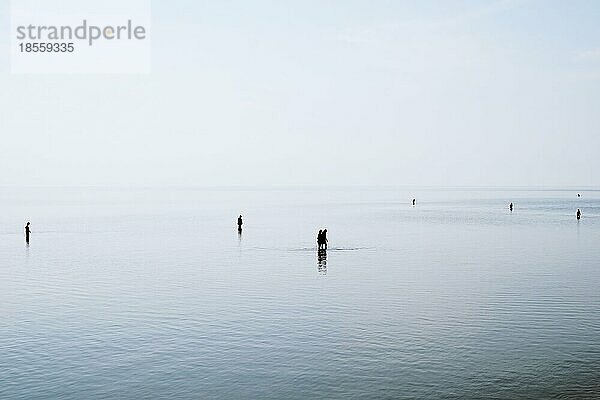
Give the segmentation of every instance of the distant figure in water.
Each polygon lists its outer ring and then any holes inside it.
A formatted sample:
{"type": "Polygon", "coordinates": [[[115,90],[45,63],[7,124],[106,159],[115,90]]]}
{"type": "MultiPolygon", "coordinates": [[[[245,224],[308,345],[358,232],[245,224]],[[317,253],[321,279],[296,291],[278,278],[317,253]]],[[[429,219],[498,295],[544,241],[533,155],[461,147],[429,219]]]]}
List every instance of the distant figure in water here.
{"type": "Polygon", "coordinates": [[[242,215],[239,215],[238,220],[237,218],[238,231],[242,231],[243,220],[242,219],[242,215]]]}
{"type": "Polygon", "coordinates": [[[31,234],[30,227],[30,222],[27,222],[26,226],[25,227],[25,231],[26,243],[29,243],[30,239],[30,232],[31,234]]]}
{"type": "Polygon", "coordinates": [[[324,229],[322,233],[322,242],[325,250],[327,249],[327,245],[328,241],[327,236],[327,229],[324,229]]]}
{"type": "Polygon", "coordinates": [[[413,198],[412,203],[413,206],[417,205],[416,204],[416,199],[413,198]]]}
{"type": "Polygon", "coordinates": [[[581,212],[579,208],[577,211],[576,218],[577,216],[577,220],[580,220],[581,218],[581,212]]]}
{"type": "Polygon", "coordinates": [[[511,202],[509,206],[510,211],[512,212],[513,210],[513,203],[511,202]]]}
{"type": "Polygon", "coordinates": [[[581,194],[578,193],[577,196],[579,199],[581,196],[581,194]]]}

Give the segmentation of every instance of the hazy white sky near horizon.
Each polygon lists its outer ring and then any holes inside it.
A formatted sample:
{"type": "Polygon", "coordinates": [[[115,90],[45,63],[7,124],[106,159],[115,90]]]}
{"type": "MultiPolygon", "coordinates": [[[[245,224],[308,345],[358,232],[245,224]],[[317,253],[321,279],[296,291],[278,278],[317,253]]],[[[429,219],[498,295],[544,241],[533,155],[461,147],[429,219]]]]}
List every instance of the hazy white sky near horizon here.
{"type": "Polygon", "coordinates": [[[471,185],[589,185],[600,186],[600,1],[376,1],[213,1],[181,0],[152,2],[152,75],[10,75],[9,55],[9,1],[0,1],[0,85],[0,185],[292,185],[296,184],[471,185]]]}

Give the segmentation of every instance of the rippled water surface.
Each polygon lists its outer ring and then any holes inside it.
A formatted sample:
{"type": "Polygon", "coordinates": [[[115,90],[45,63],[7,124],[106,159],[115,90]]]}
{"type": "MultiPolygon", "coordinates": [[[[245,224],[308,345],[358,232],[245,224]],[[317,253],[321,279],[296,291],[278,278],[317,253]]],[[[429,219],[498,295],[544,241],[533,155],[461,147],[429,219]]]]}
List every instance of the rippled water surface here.
{"type": "Polygon", "coordinates": [[[600,398],[600,192],[584,191],[581,199],[571,190],[313,189],[32,189],[0,188],[0,399],[197,398],[361,398],[600,398]],[[313,240],[319,228],[329,229],[329,251],[318,253],[313,240]],[[28,219],[32,225],[31,243],[26,246],[22,230],[28,219]],[[246,222],[240,236],[234,222],[241,211],[246,222]],[[581,222],[574,218],[578,207],[584,212],[581,222]],[[415,208],[408,204],[414,195],[418,200],[415,208]],[[512,200],[516,210],[507,211],[512,200]]]}

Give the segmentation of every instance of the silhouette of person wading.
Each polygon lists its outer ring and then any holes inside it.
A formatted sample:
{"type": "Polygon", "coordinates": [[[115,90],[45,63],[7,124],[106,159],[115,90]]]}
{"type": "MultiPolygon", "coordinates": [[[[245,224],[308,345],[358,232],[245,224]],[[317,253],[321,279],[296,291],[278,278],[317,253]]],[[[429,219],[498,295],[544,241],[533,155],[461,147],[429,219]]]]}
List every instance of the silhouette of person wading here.
{"type": "Polygon", "coordinates": [[[580,220],[581,218],[581,213],[580,209],[578,209],[576,214],[577,220],[580,220]]]}
{"type": "Polygon", "coordinates": [[[30,239],[30,232],[31,234],[30,227],[30,222],[27,222],[27,223],[24,229],[25,229],[25,233],[26,243],[29,243],[30,239]]]}
{"type": "Polygon", "coordinates": [[[237,218],[238,231],[241,232],[242,230],[243,221],[242,219],[242,215],[239,215],[238,220],[237,218]]]}

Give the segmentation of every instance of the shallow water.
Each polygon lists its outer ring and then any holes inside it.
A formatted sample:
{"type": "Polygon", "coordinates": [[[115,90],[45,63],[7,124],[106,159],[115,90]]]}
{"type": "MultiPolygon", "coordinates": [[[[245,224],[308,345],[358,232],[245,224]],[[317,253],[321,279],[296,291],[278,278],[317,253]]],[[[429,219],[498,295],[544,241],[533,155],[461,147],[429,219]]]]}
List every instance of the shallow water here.
{"type": "Polygon", "coordinates": [[[32,189],[0,188],[0,399],[206,398],[600,398],[600,192],[584,191],[578,200],[573,190],[391,189],[158,189],[32,189]],[[319,228],[329,229],[329,251],[316,252],[314,241],[319,228]],[[31,245],[25,245],[21,228],[28,219],[32,224],[31,245]],[[235,223],[238,213],[244,214],[244,233],[238,235],[235,223]],[[581,222],[574,219],[577,207],[584,213],[581,222]],[[413,196],[417,198],[416,208],[408,205],[413,196]],[[512,200],[516,210],[507,211],[512,200]]]}

